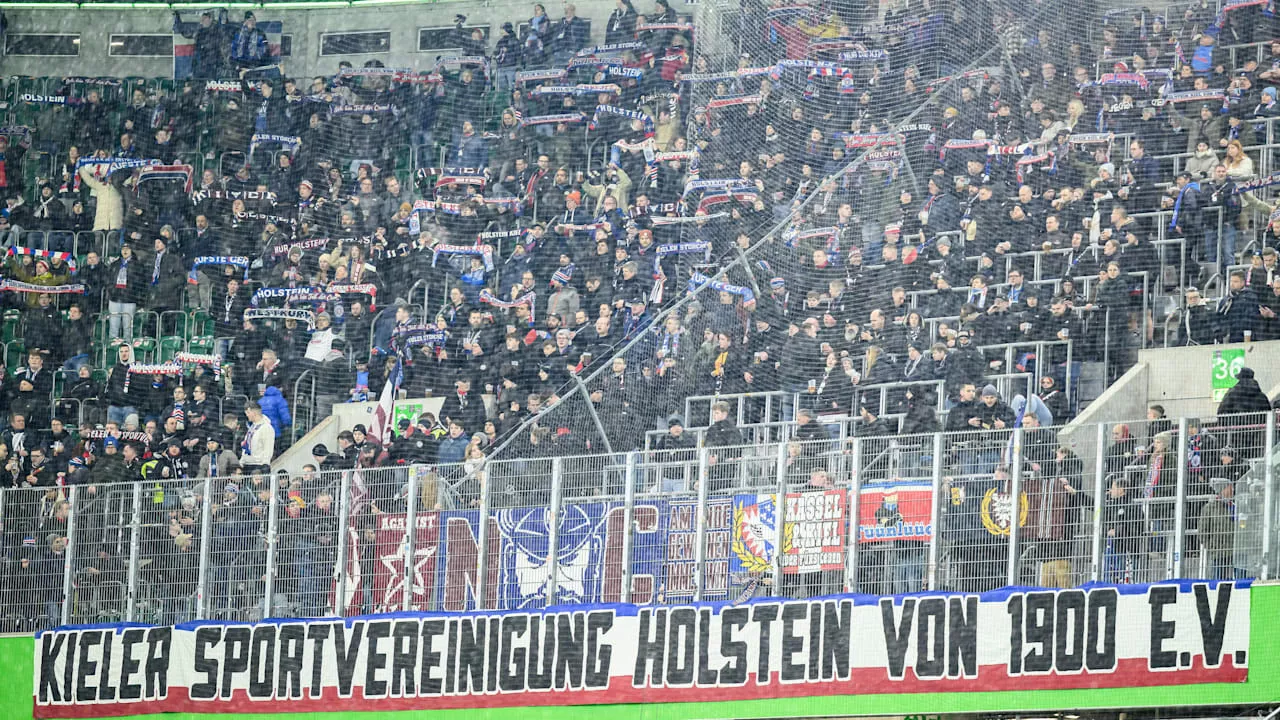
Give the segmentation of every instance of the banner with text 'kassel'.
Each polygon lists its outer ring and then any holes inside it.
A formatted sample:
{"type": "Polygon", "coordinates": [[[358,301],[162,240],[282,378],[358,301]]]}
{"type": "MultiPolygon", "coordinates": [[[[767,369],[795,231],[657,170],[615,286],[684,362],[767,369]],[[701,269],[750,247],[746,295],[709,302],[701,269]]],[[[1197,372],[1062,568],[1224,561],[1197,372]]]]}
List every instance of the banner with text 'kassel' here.
{"type": "Polygon", "coordinates": [[[35,718],[82,718],[169,712],[219,713],[361,711],[731,700],[875,693],[949,692],[1152,686],[1247,680],[1250,600],[1248,582],[1187,582],[1154,585],[1098,586],[1067,590],[1006,589],[981,595],[839,596],[821,599],[675,606],[596,605],[527,612],[382,615],[340,620],[280,620],[256,624],[198,623],[169,627],[127,625],[66,628],[40,633],[35,641],[35,718]]]}

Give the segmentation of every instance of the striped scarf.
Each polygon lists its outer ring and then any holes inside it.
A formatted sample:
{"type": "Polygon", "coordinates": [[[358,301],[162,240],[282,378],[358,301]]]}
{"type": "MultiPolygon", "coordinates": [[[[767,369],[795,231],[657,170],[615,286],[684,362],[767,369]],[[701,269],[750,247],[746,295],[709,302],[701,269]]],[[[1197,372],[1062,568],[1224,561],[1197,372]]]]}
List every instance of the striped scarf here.
{"type": "Polygon", "coordinates": [[[40,258],[47,258],[57,260],[61,260],[66,263],[69,270],[73,273],[77,272],[77,264],[75,258],[71,253],[13,246],[7,249],[7,256],[28,256],[40,258]]]}
{"type": "Polygon", "coordinates": [[[486,289],[479,292],[479,301],[492,306],[503,309],[508,309],[523,306],[528,306],[531,317],[535,315],[536,299],[536,292],[531,291],[514,300],[509,301],[499,298],[486,289]]]}

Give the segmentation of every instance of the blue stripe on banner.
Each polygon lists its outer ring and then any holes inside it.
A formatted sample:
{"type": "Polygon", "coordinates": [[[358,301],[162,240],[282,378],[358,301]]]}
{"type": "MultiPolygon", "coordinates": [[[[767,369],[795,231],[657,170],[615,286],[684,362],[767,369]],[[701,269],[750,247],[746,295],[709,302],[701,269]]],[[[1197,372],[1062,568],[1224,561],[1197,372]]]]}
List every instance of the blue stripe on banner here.
{"type": "MultiPolygon", "coordinates": [[[[705,607],[715,609],[745,605],[776,604],[780,602],[798,602],[794,599],[783,597],[760,597],[738,602],[723,600],[644,605],[617,603],[599,603],[563,606],[559,608],[536,607],[482,610],[468,609],[465,615],[475,617],[499,616],[519,612],[547,612],[597,609],[607,607],[620,617],[635,617],[643,610],[688,606],[705,607]]],[[[1046,591],[1059,592],[1063,589],[1032,586],[1011,586],[981,593],[938,591],[928,591],[898,595],[852,594],[833,594],[808,597],[806,601],[838,600],[851,602],[855,606],[876,606],[886,599],[892,599],[894,606],[901,606],[905,600],[924,598],[977,597],[984,603],[1003,603],[1013,596],[1046,591]]],[[[1222,583],[1232,583],[1237,590],[1251,589],[1252,579],[1230,580],[1184,579],[1142,584],[1085,583],[1074,589],[1089,591],[1102,588],[1113,588],[1119,595],[1136,596],[1149,594],[1151,588],[1161,586],[1176,587],[1181,595],[1193,593],[1195,586],[1202,585],[1215,592],[1222,583]]],[[[392,619],[416,619],[430,617],[459,617],[457,612],[399,611],[376,614],[350,616],[343,618],[318,618],[315,622],[333,623],[341,620],[348,628],[357,622],[392,619]]],[[[191,629],[214,626],[219,627],[298,624],[299,618],[266,618],[255,621],[205,619],[174,624],[177,629],[191,629]]],[[[118,633],[131,628],[148,628],[154,625],[133,622],[68,625],[35,631],[36,639],[49,632],[79,630],[112,630],[118,633]]]]}

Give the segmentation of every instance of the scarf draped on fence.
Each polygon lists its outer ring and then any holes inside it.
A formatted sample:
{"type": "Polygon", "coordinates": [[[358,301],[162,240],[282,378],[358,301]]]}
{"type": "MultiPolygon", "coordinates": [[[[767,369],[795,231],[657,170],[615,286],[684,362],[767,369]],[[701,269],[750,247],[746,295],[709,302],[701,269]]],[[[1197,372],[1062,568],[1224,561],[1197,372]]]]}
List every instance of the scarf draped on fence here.
{"type": "Polygon", "coordinates": [[[77,273],[77,265],[76,260],[73,254],[68,252],[53,251],[13,246],[7,249],[7,256],[28,256],[38,258],[46,258],[65,262],[69,270],[73,273],[77,273]]]}

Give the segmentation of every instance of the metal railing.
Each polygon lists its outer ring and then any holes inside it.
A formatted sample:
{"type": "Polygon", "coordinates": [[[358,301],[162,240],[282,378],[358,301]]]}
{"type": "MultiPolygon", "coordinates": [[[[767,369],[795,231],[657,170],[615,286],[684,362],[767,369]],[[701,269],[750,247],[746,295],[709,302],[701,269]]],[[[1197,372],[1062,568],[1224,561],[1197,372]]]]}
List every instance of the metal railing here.
{"type": "Polygon", "coordinates": [[[1054,429],[995,426],[966,432],[884,437],[843,423],[817,423],[818,433],[791,432],[779,442],[710,447],[701,441],[666,451],[488,461],[474,456],[462,465],[417,465],[304,474],[294,477],[226,475],[12,489],[0,492],[5,593],[4,627],[25,631],[58,624],[118,621],[173,623],[200,618],[239,620],[414,610],[506,609],[595,602],[672,603],[733,598],[748,585],[786,597],[836,592],[980,591],[1010,584],[1072,586],[1091,581],[1143,582],[1186,577],[1273,577],[1276,566],[1276,414],[1256,414],[1198,422],[1102,424],[1080,457],[1060,447],[1054,429]],[[787,507],[833,507],[822,550],[799,566],[798,548],[783,536],[815,530],[787,507]]]}

